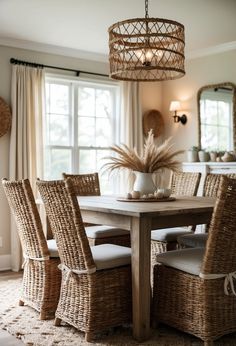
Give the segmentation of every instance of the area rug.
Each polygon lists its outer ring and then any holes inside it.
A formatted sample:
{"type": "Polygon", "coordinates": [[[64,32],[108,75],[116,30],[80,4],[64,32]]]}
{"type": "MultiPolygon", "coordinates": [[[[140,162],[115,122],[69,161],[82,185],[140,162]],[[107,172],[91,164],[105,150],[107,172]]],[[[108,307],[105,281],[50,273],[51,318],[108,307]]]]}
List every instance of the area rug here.
{"type": "MultiPolygon", "coordinates": [[[[197,338],[180,332],[172,328],[163,325],[159,325],[157,330],[152,330],[151,339],[141,344],[135,341],[132,337],[132,330],[130,326],[125,326],[111,329],[105,333],[98,335],[97,341],[92,344],[88,343],[84,340],[84,334],[66,324],[59,327],[53,326],[53,320],[45,321],[40,321],[38,313],[30,307],[17,305],[21,286],[21,279],[17,278],[4,281],[0,281],[0,328],[6,330],[17,338],[21,339],[25,345],[32,346],[72,346],[91,345],[98,346],[102,345],[113,346],[140,345],[179,346],[198,346],[203,345],[203,342],[197,338]]],[[[214,344],[220,346],[224,346],[228,345],[232,346],[236,346],[236,333],[223,337],[214,344]]]]}

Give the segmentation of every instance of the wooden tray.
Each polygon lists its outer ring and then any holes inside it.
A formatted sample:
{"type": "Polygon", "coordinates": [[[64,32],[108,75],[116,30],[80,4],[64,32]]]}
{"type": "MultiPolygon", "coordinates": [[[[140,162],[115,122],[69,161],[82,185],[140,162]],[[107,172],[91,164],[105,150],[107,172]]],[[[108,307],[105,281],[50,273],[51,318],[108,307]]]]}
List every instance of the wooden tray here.
{"type": "Polygon", "coordinates": [[[147,199],[143,198],[135,199],[121,198],[117,198],[117,201],[128,202],[163,202],[174,201],[177,199],[174,197],[169,197],[167,198],[151,198],[147,199]]]}

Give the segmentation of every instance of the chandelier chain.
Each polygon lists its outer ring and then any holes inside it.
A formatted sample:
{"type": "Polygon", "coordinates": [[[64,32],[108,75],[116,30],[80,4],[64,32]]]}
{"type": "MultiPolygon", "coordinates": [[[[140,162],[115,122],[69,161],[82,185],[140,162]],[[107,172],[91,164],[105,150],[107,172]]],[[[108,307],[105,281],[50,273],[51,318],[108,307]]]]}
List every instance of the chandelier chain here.
{"type": "Polygon", "coordinates": [[[145,18],[148,18],[149,17],[148,12],[148,0],[145,0],[145,18]]]}

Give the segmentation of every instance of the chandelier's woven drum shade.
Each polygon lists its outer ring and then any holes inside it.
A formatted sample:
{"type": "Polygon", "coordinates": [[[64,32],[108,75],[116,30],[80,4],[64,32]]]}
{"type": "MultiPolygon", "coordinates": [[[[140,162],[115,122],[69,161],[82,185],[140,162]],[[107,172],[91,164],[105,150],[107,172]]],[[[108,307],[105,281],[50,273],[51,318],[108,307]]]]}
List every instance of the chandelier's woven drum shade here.
{"type": "Polygon", "coordinates": [[[125,20],[114,24],[108,29],[109,35],[109,47],[110,75],[112,79],[135,81],[158,81],[176,79],[181,77],[185,74],[184,63],[184,48],[185,44],[184,29],[183,25],[175,21],[157,18],[134,18],[136,19],[125,20]]]}

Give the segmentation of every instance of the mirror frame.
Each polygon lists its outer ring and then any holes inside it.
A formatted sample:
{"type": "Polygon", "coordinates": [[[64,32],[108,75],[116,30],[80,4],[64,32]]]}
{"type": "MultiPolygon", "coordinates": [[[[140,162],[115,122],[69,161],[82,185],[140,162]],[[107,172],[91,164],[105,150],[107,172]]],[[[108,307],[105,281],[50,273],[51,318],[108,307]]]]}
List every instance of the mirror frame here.
{"type": "Polygon", "coordinates": [[[234,83],[228,82],[222,82],[224,83],[212,84],[204,86],[198,90],[197,97],[198,118],[198,145],[201,150],[201,127],[200,106],[200,102],[201,94],[202,92],[211,88],[227,87],[231,87],[233,92],[233,115],[232,113],[233,119],[233,141],[234,151],[236,151],[236,86],[234,83]]]}

